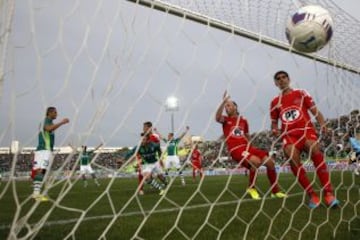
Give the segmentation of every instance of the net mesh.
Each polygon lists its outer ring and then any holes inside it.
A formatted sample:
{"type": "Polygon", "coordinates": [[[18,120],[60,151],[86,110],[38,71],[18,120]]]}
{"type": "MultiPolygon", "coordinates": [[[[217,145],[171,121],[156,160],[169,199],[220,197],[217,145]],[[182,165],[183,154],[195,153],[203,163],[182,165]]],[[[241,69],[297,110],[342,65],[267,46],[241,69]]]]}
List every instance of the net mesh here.
{"type": "MultiPolygon", "coordinates": [[[[350,127],[359,131],[359,49],[352,47],[359,45],[359,21],[346,13],[332,1],[286,1],[282,0],[260,1],[183,1],[179,0],[159,1],[141,0],[135,1],[33,1],[19,2],[0,0],[0,109],[1,113],[0,156],[1,183],[0,190],[0,235],[2,239],[216,239],[304,239],[357,238],[359,234],[359,178],[348,163],[349,144],[344,135],[350,127]],[[322,137],[321,144],[327,159],[335,194],[340,201],[340,207],[332,210],[324,205],[316,209],[309,209],[307,196],[292,174],[281,150],[281,141],[270,137],[269,103],[278,93],[272,79],[275,72],[280,69],[290,72],[292,87],[306,88],[326,117],[332,133],[322,137]],[[239,105],[239,110],[250,122],[251,141],[254,145],[276,153],[279,186],[290,196],[283,199],[272,199],[265,168],[259,168],[256,185],[262,200],[252,200],[246,192],[249,172],[229,159],[220,125],[213,120],[225,89],[239,105]],[[180,156],[187,186],[183,186],[175,171],[163,196],[155,189],[145,185],[145,195],[137,194],[138,183],[136,169],[130,162],[120,161],[131,147],[139,144],[143,122],[150,120],[162,134],[175,130],[176,137],[189,125],[190,131],[181,143],[182,150],[180,156]],[[334,35],[330,44],[316,54],[303,54],[292,50],[286,41],[284,31],[287,19],[297,8],[306,4],[318,4],[329,10],[334,19],[334,35]],[[69,117],[70,123],[56,130],[55,157],[44,188],[51,201],[41,202],[32,200],[32,185],[29,177],[33,155],[37,142],[37,131],[47,106],[57,106],[60,118],[69,117]],[[79,173],[80,158],[79,150],[82,145],[88,145],[91,150],[100,143],[104,143],[90,161],[99,181],[98,187],[88,174],[86,187],[79,173]],[[203,156],[204,178],[193,178],[190,164],[191,134],[204,141],[199,146],[203,156]],[[179,97],[179,107],[170,111],[164,104],[169,95],[179,97]],[[339,150],[338,144],[345,146],[339,150]]],[[[311,160],[304,154],[304,165],[317,193],[321,191],[311,160]]]]}

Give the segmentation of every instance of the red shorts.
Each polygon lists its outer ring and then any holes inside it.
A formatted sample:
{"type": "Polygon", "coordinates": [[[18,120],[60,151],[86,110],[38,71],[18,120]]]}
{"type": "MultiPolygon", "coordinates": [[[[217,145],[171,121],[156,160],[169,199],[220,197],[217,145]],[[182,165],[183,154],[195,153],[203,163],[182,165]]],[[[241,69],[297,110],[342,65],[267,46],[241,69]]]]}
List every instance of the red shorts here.
{"type": "Polygon", "coordinates": [[[36,176],[37,170],[33,168],[31,170],[30,176],[33,181],[35,177],[36,176]]]}
{"type": "Polygon", "coordinates": [[[193,162],[192,167],[193,165],[193,170],[201,170],[201,168],[202,168],[200,164],[194,164],[193,162]]]}
{"type": "Polygon", "coordinates": [[[240,147],[235,149],[231,152],[231,155],[232,159],[239,163],[240,163],[240,165],[246,168],[250,168],[251,166],[248,162],[251,156],[256,156],[261,159],[268,157],[268,152],[264,150],[262,150],[252,146],[248,147],[248,149],[245,145],[244,147],[240,147]]]}
{"type": "Polygon", "coordinates": [[[307,129],[299,133],[298,131],[296,134],[289,133],[291,134],[286,134],[283,138],[283,146],[284,148],[289,145],[295,145],[295,146],[298,150],[302,150],[304,149],[306,140],[310,140],[317,141],[318,139],[318,137],[316,131],[313,129],[307,129]]]}

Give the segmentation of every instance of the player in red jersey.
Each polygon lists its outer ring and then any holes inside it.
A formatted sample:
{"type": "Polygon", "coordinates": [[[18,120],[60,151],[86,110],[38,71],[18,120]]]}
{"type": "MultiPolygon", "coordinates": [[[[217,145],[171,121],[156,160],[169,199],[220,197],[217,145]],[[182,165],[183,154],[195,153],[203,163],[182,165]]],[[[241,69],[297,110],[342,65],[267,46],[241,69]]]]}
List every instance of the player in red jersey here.
{"type": "Polygon", "coordinates": [[[259,149],[251,145],[249,141],[250,136],[248,122],[244,117],[239,115],[236,102],[232,101],[226,91],[225,91],[222,102],[218,108],[216,114],[216,121],[222,124],[223,132],[229,153],[231,154],[232,159],[238,162],[242,166],[250,170],[249,179],[249,186],[247,191],[253,199],[260,199],[260,196],[255,187],[257,169],[262,165],[265,165],[267,169],[267,174],[271,187],[272,197],[284,198],[286,195],[280,189],[277,183],[277,177],[274,160],[269,156],[268,152],[259,149]],[[227,115],[223,115],[224,108],[227,115]]]}
{"type": "Polygon", "coordinates": [[[203,177],[202,159],[202,155],[198,148],[198,143],[195,142],[193,148],[191,152],[190,161],[191,159],[191,164],[193,169],[192,174],[193,178],[193,182],[197,181],[196,180],[196,173],[198,172],[200,176],[200,179],[204,178],[203,177]]]}
{"type": "Polygon", "coordinates": [[[311,96],[304,90],[290,88],[290,79],[288,73],[284,71],[277,71],[274,76],[275,85],[280,89],[281,93],[272,100],[270,108],[271,124],[271,129],[274,136],[281,136],[285,155],[290,159],[291,170],[307,193],[310,197],[309,208],[317,208],[320,204],[320,199],[313,189],[304,169],[301,163],[300,155],[302,151],[308,152],[316,168],[317,175],[323,187],[324,195],[324,200],[327,205],[331,207],[337,206],[340,202],[334,197],[329,175],[322,151],[321,151],[316,130],[311,120],[309,112],[315,117],[320,126],[323,133],[326,134],[327,130],[326,123],[322,114],[316,106],[311,96]],[[281,131],[278,130],[278,123],[279,119],[281,123],[281,131]]]}

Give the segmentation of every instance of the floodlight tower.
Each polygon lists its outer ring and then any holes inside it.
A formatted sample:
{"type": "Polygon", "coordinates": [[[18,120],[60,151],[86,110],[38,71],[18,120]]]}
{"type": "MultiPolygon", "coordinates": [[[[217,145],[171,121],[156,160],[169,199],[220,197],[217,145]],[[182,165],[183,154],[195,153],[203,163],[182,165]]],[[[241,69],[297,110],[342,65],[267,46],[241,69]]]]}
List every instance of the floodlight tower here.
{"type": "Polygon", "coordinates": [[[175,96],[171,96],[166,99],[165,107],[166,111],[171,112],[171,132],[174,133],[174,112],[179,110],[179,105],[178,100],[175,96]]]}

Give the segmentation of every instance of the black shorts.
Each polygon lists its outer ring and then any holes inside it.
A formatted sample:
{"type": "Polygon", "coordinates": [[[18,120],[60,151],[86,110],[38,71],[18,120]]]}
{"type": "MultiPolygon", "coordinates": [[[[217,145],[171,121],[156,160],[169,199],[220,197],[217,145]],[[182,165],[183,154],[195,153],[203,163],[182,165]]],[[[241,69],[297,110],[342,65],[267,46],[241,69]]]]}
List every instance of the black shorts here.
{"type": "Polygon", "coordinates": [[[352,164],[353,163],[360,162],[360,152],[356,152],[355,156],[357,157],[353,158],[350,156],[352,156],[351,152],[349,158],[352,164]]]}

